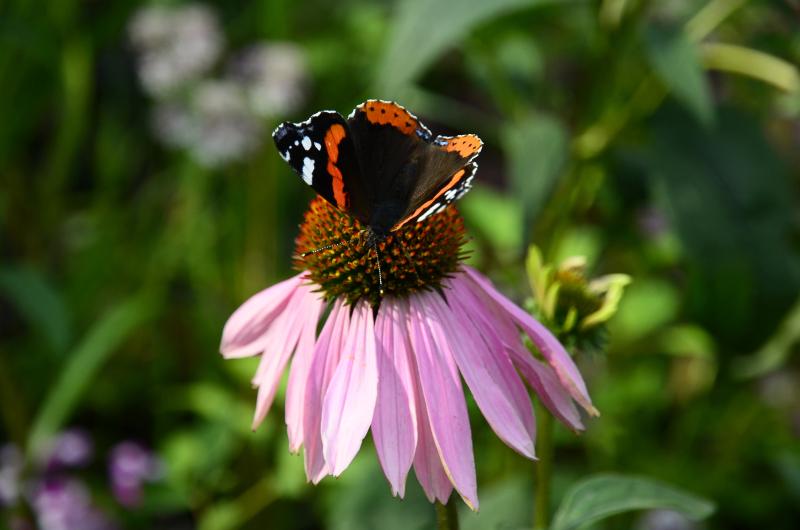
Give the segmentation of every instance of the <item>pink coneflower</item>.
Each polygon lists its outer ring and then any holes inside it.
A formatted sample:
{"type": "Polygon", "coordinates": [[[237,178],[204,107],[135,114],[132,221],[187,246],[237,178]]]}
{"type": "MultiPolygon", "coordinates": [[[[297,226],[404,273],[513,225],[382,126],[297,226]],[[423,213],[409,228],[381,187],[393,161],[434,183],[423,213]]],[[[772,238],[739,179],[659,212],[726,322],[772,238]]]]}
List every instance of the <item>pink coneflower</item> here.
{"type": "MultiPolygon", "coordinates": [[[[472,509],[478,508],[476,474],[463,379],[491,428],[507,445],[528,458],[534,459],[535,421],[531,402],[520,374],[535,391],[542,403],[567,426],[576,431],[584,429],[575,402],[591,414],[596,414],[580,373],[566,350],[546,328],[495,289],[487,278],[461,262],[464,230],[460,216],[452,206],[420,223],[404,226],[378,244],[385,294],[379,296],[374,254],[368,255],[358,243],[343,244],[295,262],[302,272],[253,296],[231,316],[224,328],[221,350],[226,359],[262,355],[252,383],[259,389],[253,427],[260,425],[271,405],[282,374],[291,359],[286,399],[286,420],[290,451],[297,452],[303,447],[307,478],[315,484],[327,475],[339,476],[354,458],[370,428],[381,465],[395,495],[404,496],[406,476],[412,466],[429,500],[446,502],[454,488],[472,509]],[[529,337],[544,359],[539,361],[524,346],[520,331],[529,337]],[[325,320],[319,335],[316,329],[321,318],[325,320]]],[[[311,204],[297,240],[298,253],[342,241],[353,241],[362,228],[357,221],[318,197],[311,204]]]]}

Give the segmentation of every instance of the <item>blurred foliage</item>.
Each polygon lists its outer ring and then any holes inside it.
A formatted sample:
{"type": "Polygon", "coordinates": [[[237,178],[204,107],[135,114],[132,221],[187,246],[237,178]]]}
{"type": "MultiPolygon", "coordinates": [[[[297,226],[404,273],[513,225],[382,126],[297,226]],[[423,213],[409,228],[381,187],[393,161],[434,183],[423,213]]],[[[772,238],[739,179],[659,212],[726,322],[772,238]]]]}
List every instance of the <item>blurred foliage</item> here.
{"type": "MultiPolygon", "coordinates": [[[[143,506],[127,510],[109,498],[101,457],[83,472],[105,508],[125,528],[429,528],[435,515],[413,479],[404,502],[390,498],[369,443],[343,476],[314,488],[304,483],[301,458],[288,455],[280,406],[254,434],[248,428],[255,395],[249,386],[253,362],[224,363],[216,352],[224,320],[248,295],[288,275],[293,238],[310,193],[281,162],[267,135],[278,121],[302,119],[322,107],[347,112],[366,97],[398,98],[439,133],[476,132],[485,140],[478,187],[461,202],[471,233],[471,259],[520,301],[529,293],[522,259],[532,240],[542,249],[546,263],[585,255],[591,276],[622,272],[634,278],[610,326],[608,355],[578,355],[601,417],[579,438],[557,429],[554,499],[581,497],[575,482],[597,471],[646,475],[710,499],[718,506],[706,527],[793,529],[800,518],[800,425],[798,177],[800,173],[800,4],[794,0],[687,0],[480,1],[428,0],[211,3],[231,51],[262,41],[290,41],[305,54],[310,82],[302,108],[262,119],[257,148],[239,160],[209,168],[193,159],[190,152],[162,144],[153,127],[154,100],[142,89],[127,26],[142,4],[128,0],[101,2],[7,0],[0,7],[0,294],[0,439],[23,447],[31,459],[46,438],[66,426],[84,426],[103,451],[122,439],[137,439],[158,452],[166,467],[163,482],[148,487],[143,506]]],[[[475,412],[473,422],[482,511],[462,516],[463,529],[525,527],[531,519],[532,465],[504,446],[475,412]]],[[[616,515],[605,527],[657,528],[638,515],[616,515]]],[[[208,75],[227,76],[222,61],[208,75]]],[[[690,515],[699,517],[708,508],[698,503],[690,515]]]]}

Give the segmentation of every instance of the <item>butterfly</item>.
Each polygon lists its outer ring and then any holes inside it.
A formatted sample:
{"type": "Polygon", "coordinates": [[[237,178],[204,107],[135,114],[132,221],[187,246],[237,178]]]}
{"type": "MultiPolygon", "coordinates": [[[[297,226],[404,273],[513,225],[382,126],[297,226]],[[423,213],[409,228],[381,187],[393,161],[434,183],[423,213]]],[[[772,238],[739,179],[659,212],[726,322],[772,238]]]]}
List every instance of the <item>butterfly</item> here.
{"type": "MultiPolygon", "coordinates": [[[[274,130],[273,138],[281,156],[305,182],[327,201],[355,218],[365,227],[366,244],[377,252],[377,244],[391,233],[410,223],[421,222],[444,209],[470,189],[478,166],[474,161],[483,145],[478,135],[434,136],[416,117],[397,103],[371,99],[357,106],[346,119],[336,111],[320,111],[301,123],[284,122],[274,130]]],[[[377,259],[379,279],[382,285],[379,259],[377,259]]]]}
{"type": "Polygon", "coordinates": [[[435,137],[416,117],[397,103],[379,100],[368,100],[356,107],[346,120],[336,111],[320,111],[301,123],[284,122],[274,130],[273,139],[283,159],[324,199],[353,216],[366,227],[371,240],[379,241],[406,224],[423,221],[464,195],[470,188],[478,166],[474,161],[482,147],[482,141],[474,134],[435,137]]]}

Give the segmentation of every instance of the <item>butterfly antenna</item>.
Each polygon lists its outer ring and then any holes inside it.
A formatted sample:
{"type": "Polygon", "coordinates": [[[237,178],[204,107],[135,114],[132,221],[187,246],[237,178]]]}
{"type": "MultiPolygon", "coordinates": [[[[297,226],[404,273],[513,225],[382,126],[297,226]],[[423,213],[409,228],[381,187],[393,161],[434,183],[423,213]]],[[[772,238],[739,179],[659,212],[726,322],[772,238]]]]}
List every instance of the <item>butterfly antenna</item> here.
{"type": "Polygon", "coordinates": [[[317,253],[323,251],[348,243],[348,241],[343,239],[334,243],[309,251],[301,253],[301,257],[303,258],[317,253]]]}
{"type": "Polygon", "coordinates": [[[382,272],[380,263],[380,259],[377,242],[372,244],[374,250],[375,250],[377,270],[378,272],[379,289],[379,293],[382,297],[384,295],[384,291],[382,277],[382,272]]]}

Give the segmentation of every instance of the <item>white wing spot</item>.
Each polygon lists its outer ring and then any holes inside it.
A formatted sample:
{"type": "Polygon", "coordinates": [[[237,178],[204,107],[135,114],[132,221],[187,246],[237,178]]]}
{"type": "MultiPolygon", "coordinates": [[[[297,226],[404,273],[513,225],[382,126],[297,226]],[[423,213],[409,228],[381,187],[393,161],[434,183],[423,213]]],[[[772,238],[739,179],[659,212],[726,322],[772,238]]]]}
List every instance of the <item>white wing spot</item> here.
{"type": "Polygon", "coordinates": [[[289,162],[291,156],[290,151],[286,151],[285,153],[281,153],[281,157],[287,162],[289,162]]]}
{"type": "Polygon", "coordinates": [[[435,203],[418,218],[417,222],[423,221],[430,216],[442,210],[446,207],[446,204],[435,203]]]}
{"type": "Polygon", "coordinates": [[[294,141],[294,146],[298,146],[299,145],[299,141],[297,140],[294,141]]]}
{"type": "Polygon", "coordinates": [[[304,136],[302,139],[302,144],[304,148],[306,151],[310,150],[312,145],[312,141],[308,136],[304,136]]]}
{"type": "Polygon", "coordinates": [[[313,179],[313,175],[315,163],[313,159],[309,157],[305,157],[303,161],[302,174],[303,181],[308,185],[312,185],[313,179]]]}
{"type": "Polygon", "coordinates": [[[321,151],[321,144],[318,142],[314,142],[314,144],[315,148],[319,151],[321,151]]]}

